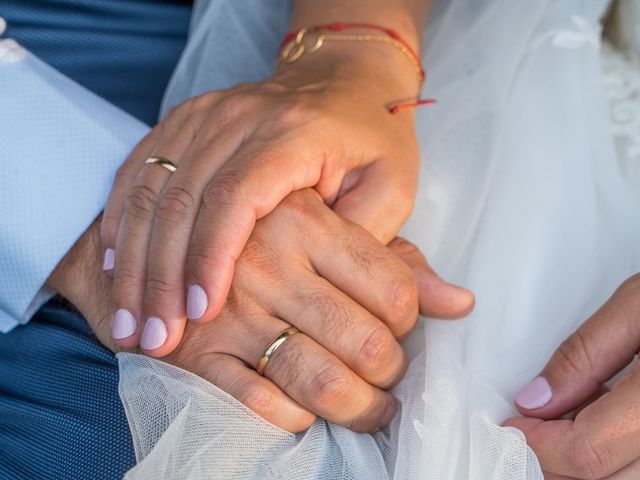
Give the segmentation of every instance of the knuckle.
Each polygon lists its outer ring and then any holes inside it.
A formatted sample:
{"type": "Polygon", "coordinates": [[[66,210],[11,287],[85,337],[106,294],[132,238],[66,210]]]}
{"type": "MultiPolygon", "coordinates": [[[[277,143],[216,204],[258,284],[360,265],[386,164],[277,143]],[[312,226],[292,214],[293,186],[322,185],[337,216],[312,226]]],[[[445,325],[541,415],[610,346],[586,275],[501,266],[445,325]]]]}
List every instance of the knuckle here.
{"type": "Polygon", "coordinates": [[[140,184],[133,186],[127,198],[127,212],[131,215],[137,218],[148,218],[153,214],[157,200],[157,194],[148,186],[140,184]]]}
{"type": "Polygon", "coordinates": [[[327,291],[321,291],[309,295],[307,299],[302,299],[304,304],[310,304],[316,312],[318,318],[323,318],[323,330],[329,333],[334,332],[340,332],[347,335],[354,328],[355,317],[351,315],[349,310],[345,303],[332,296],[327,295],[327,291]]]}
{"type": "Polygon", "coordinates": [[[238,393],[238,400],[250,409],[257,413],[264,413],[272,411],[276,405],[276,399],[274,393],[256,381],[252,381],[244,384],[240,389],[238,393]]]}
{"type": "Polygon", "coordinates": [[[298,101],[288,101],[283,103],[277,108],[276,119],[279,124],[286,126],[292,125],[297,126],[304,124],[310,113],[310,106],[304,102],[298,101]]]}
{"type": "Polygon", "coordinates": [[[169,186],[163,194],[159,202],[155,215],[159,220],[170,221],[175,221],[178,219],[190,219],[197,207],[197,202],[194,196],[187,188],[180,186],[169,186]]]}
{"type": "Polygon", "coordinates": [[[151,303],[155,302],[152,298],[155,296],[168,296],[175,297],[179,295],[181,288],[176,286],[166,279],[159,276],[149,276],[146,281],[147,295],[149,297],[151,297],[151,303]]]}
{"type": "Polygon", "coordinates": [[[310,389],[311,396],[320,407],[325,410],[329,410],[341,407],[347,402],[350,386],[350,381],[346,374],[337,364],[329,363],[324,366],[311,382],[310,389]]]}
{"type": "Polygon", "coordinates": [[[176,108],[183,112],[188,116],[196,114],[206,111],[211,107],[212,102],[216,96],[216,95],[211,92],[207,92],[190,98],[181,104],[176,108]]]}
{"type": "Polygon", "coordinates": [[[417,317],[419,305],[419,294],[416,282],[409,272],[400,272],[391,278],[392,285],[389,302],[389,321],[394,322],[400,322],[411,317],[417,317]]]}
{"type": "Polygon", "coordinates": [[[569,374],[575,374],[582,376],[592,371],[593,363],[589,351],[588,345],[582,333],[579,330],[569,337],[558,347],[557,354],[560,361],[560,366],[569,374]]]}
{"type": "Polygon", "coordinates": [[[214,209],[218,206],[223,205],[231,205],[239,203],[242,197],[243,182],[236,174],[228,174],[219,175],[208,185],[203,193],[202,202],[205,207],[214,209]]]}
{"type": "Polygon", "coordinates": [[[120,259],[117,259],[114,274],[114,290],[118,292],[119,288],[126,290],[143,282],[143,272],[136,263],[120,259]]]}
{"type": "Polygon", "coordinates": [[[587,480],[596,480],[605,477],[614,470],[612,460],[612,456],[605,446],[595,445],[592,439],[587,435],[583,435],[577,434],[573,443],[570,454],[570,462],[578,476],[587,480]]]}
{"type": "Polygon", "coordinates": [[[391,363],[395,350],[395,341],[389,331],[381,324],[375,327],[359,349],[358,356],[358,361],[359,365],[365,366],[367,370],[377,374],[381,373],[391,363]]]}
{"type": "Polygon", "coordinates": [[[227,121],[240,115],[247,107],[250,102],[250,98],[247,94],[239,93],[231,93],[220,101],[220,115],[222,122],[227,121]]]}

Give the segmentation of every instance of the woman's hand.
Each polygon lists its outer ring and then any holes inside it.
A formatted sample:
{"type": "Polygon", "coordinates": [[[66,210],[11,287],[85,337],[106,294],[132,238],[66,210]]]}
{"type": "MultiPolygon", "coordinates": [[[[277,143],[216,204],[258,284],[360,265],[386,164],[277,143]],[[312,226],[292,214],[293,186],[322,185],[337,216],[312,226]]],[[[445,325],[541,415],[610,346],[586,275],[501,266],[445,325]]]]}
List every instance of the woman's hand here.
{"type": "MultiPolygon", "coordinates": [[[[164,356],[178,345],[187,319],[209,321],[221,311],[228,293],[236,263],[257,220],[269,214],[290,192],[312,186],[338,214],[363,226],[385,244],[393,238],[412,210],[418,172],[418,154],[412,112],[391,115],[384,106],[395,99],[416,95],[419,82],[411,63],[391,46],[371,44],[364,48],[334,43],[281,69],[269,80],[255,84],[247,84],[190,99],[170,112],[158,126],[140,143],[119,171],[102,220],[102,244],[106,254],[105,269],[113,269],[115,307],[143,324],[150,318],[161,319],[168,335],[141,344],[147,354],[164,356]],[[163,156],[177,163],[177,171],[172,174],[160,166],[144,164],[149,156],[163,156]]],[[[139,339],[139,330],[129,338],[118,340],[121,345],[130,346],[139,339]]]]}
{"type": "Polygon", "coordinates": [[[515,403],[524,417],[511,418],[504,423],[522,430],[537,455],[547,480],[583,479],[588,480],[604,479],[619,480],[640,478],[640,368],[637,362],[618,380],[610,391],[605,384],[633,361],[640,348],[640,275],[636,275],[625,282],[602,308],[560,346],[540,375],[519,393],[515,403]],[[562,419],[565,414],[575,412],[571,419],[562,419]]]}

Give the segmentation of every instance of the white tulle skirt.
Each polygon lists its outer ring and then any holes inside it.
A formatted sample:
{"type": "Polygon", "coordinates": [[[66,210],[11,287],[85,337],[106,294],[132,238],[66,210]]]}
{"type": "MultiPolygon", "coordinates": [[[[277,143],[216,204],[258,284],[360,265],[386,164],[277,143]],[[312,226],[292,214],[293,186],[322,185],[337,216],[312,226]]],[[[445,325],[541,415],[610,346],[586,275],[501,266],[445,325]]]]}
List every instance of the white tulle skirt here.
{"type": "MultiPolygon", "coordinates": [[[[130,479],[266,479],[491,479],[496,480],[543,479],[539,466],[519,431],[498,426],[514,412],[512,396],[539,371],[559,342],[588,317],[624,279],[640,269],[640,152],[626,147],[616,152],[601,68],[600,20],[606,0],[449,0],[438,3],[425,34],[426,95],[439,99],[437,105],[419,110],[418,121],[423,163],[415,213],[403,233],[427,253],[433,266],[446,278],[471,288],[477,295],[477,308],[465,321],[424,321],[405,345],[413,358],[407,377],[394,391],[401,403],[400,412],[389,431],[371,435],[354,433],[319,420],[306,434],[292,435],[272,426],[202,379],[150,358],[120,354],[121,394],[132,429],[139,464],[127,474],[130,479]]],[[[286,26],[287,1],[271,0],[236,2],[211,0],[197,5],[192,40],[172,82],[164,104],[166,108],[193,94],[268,75],[276,45],[286,26]],[[233,33],[224,49],[211,32],[233,33]]],[[[615,91],[615,78],[606,82],[615,91]]]]}

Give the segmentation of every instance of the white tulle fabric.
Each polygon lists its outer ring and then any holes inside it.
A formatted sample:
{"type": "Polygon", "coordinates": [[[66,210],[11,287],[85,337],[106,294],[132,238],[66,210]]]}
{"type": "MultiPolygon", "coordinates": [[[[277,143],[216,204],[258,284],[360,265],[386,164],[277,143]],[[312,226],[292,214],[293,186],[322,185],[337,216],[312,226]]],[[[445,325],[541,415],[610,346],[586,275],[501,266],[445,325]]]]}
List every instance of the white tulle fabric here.
{"type": "MultiPolygon", "coordinates": [[[[355,433],[320,420],[308,431],[295,437],[265,422],[224,393],[198,377],[155,360],[135,355],[120,355],[121,379],[120,392],[131,426],[139,464],[126,475],[130,479],[265,479],[419,479],[526,480],[543,479],[538,463],[518,430],[499,427],[503,419],[516,413],[511,403],[515,392],[537,373],[558,343],[595,310],[627,276],[640,269],[639,160],[616,152],[608,119],[609,111],[600,66],[600,18],[605,8],[605,0],[451,0],[439,2],[426,30],[424,59],[429,73],[425,93],[438,99],[438,104],[417,112],[423,164],[415,213],[403,233],[420,246],[443,277],[470,287],[477,295],[477,307],[469,319],[453,322],[425,320],[405,345],[413,358],[407,376],[394,391],[402,406],[390,430],[373,435],[355,433]]],[[[267,75],[268,43],[278,41],[244,26],[244,17],[263,18],[284,29],[286,1],[228,2],[211,0],[193,25],[196,38],[176,73],[164,106],[169,107],[186,96],[236,80],[216,72],[218,44],[206,41],[206,29],[229,24],[241,30],[237,47],[261,58],[248,76],[267,75]]]]}

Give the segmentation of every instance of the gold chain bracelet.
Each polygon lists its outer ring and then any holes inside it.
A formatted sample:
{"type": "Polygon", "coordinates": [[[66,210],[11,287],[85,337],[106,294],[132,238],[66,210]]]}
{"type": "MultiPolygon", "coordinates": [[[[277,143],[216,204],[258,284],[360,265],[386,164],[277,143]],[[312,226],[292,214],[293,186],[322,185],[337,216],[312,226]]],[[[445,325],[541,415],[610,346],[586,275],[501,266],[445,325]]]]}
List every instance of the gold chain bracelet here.
{"type": "Polygon", "coordinates": [[[297,33],[296,37],[287,43],[281,50],[278,60],[278,66],[282,64],[291,64],[295,62],[299,59],[306,53],[310,54],[320,49],[326,41],[339,41],[372,42],[381,43],[393,46],[402,52],[405,57],[410,61],[421,81],[423,80],[423,71],[419,62],[413,53],[401,42],[386,35],[362,34],[346,34],[322,33],[314,28],[309,29],[303,28],[297,33]],[[312,36],[311,42],[306,38],[315,34],[315,43],[312,36]]]}

